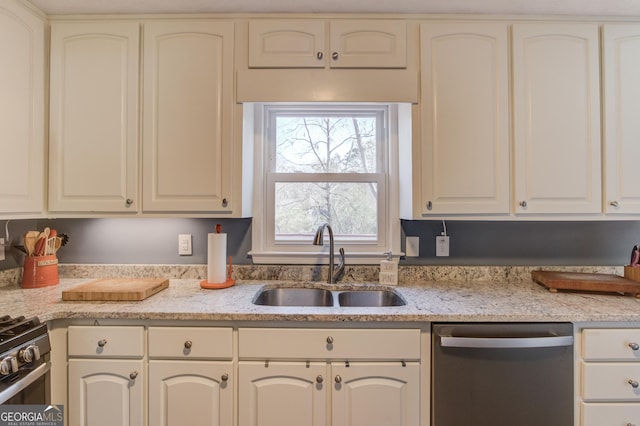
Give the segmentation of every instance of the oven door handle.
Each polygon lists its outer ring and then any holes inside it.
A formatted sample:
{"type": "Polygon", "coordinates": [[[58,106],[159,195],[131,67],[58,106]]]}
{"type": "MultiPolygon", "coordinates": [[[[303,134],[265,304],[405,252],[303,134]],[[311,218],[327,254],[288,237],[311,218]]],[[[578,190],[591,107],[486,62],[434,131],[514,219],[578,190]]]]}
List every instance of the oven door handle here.
{"type": "Polygon", "coordinates": [[[441,347],[468,348],[486,348],[497,349],[520,348],[534,348],[551,347],[572,346],[574,342],[573,336],[534,337],[516,338],[493,338],[471,337],[455,337],[441,336],[441,347]]]}
{"type": "Polygon", "coordinates": [[[48,373],[51,368],[51,364],[49,360],[47,362],[40,365],[32,371],[15,383],[7,388],[0,392],[0,404],[4,403],[9,399],[18,394],[23,390],[47,373],[48,373]]]}

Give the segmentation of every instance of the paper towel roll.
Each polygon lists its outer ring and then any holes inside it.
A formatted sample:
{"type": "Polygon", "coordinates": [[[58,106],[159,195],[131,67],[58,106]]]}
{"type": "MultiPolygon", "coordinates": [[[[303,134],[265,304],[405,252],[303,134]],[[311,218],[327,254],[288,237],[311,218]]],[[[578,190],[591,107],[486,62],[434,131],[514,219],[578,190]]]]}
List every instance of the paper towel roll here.
{"type": "Polygon", "coordinates": [[[226,259],[227,235],[223,233],[208,233],[208,277],[207,281],[210,283],[224,283],[226,280],[226,259]]]}

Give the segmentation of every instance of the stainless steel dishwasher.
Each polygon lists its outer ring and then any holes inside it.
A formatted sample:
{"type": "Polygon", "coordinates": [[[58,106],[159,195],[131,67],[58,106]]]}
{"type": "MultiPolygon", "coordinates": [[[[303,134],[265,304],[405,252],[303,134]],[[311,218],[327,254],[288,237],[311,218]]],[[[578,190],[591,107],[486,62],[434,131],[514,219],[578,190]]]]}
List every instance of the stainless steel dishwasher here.
{"type": "Polygon", "coordinates": [[[574,422],[573,326],[569,323],[444,323],[432,325],[432,426],[572,426],[574,422]]]}

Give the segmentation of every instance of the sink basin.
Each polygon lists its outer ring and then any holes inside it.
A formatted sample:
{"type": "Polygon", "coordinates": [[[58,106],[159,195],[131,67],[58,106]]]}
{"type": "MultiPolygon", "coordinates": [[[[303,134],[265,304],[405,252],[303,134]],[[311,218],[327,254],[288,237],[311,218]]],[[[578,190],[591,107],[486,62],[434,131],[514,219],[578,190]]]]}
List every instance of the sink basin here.
{"type": "Polygon", "coordinates": [[[406,301],[398,294],[390,290],[358,290],[354,291],[344,291],[338,294],[338,301],[340,306],[349,307],[375,307],[398,306],[406,305],[406,301]]]}
{"type": "Polygon", "coordinates": [[[253,303],[257,305],[278,306],[333,306],[333,296],[330,290],[310,288],[271,288],[260,290],[254,299],[253,303]]]}

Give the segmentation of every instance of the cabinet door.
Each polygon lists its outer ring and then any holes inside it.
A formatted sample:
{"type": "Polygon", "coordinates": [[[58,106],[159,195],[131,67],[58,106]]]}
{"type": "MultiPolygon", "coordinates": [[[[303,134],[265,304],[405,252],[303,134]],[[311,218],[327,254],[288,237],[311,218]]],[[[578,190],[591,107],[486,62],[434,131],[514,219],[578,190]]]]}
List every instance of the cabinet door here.
{"type": "Polygon", "coordinates": [[[330,53],[325,51],[325,55],[330,55],[331,59],[330,66],[334,68],[407,68],[407,46],[406,23],[402,21],[378,20],[333,20],[330,24],[330,53]]]}
{"type": "Polygon", "coordinates": [[[301,362],[240,362],[238,385],[239,426],[328,426],[328,419],[326,413],[326,394],[327,364],[320,362],[305,363],[301,362]]]}
{"type": "Polygon", "coordinates": [[[0,4],[0,148],[2,161],[0,167],[0,213],[41,213],[44,207],[45,167],[44,97],[45,67],[45,21],[18,1],[5,1],[0,4]]]}
{"type": "Polygon", "coordinates": [[[513,25],[514,150],[515,186],[515,212],[519,214],[556,213],[601,213],[601,168],[598,34],[598,24],[532,24],[522,23],[513,25]]]}
{"type": "Polygon", "coordinates": [[[137,212],[138,203],[138,113],[139,25],[135,23],[61,22],[51,24],[51,61],[49,211],[137,212]]]}
{"type": "Polygon", "coordinates": [[[400,362],[392,363],[350,363],[348,367],[345,363],[333,362],[332,367],[332,378],[330,382],[332,389],[332,426],[356,426],[360,425],[375,426],[418,426],[420,422],[420,400],[419,363],[407,363],[403,366],[400,362]]]}
{"type": "Polygon", "coordinates": [[[232,212],[231,188],[233,137],[233,24],[228,22],[197,21],[193,22],[149,22],[144,28],[143,183],[143,211],[232,212]]]}
{"type": "Polygon", "coordinates": [[[249,68],[322,68],[325,64],[324,39],[325,20],[254,20],[249,22],[249,68]]]}
{"type": "Polygon", "coordinates": [[[458,214],[509,213],[510,178],[508,86],[509,88],[507,24],[477,23],[436,23],[421,25],[422,130],[421,179],[422,195],[421,210],[423,214],[458,214]]]}
{"type": "Polygon", "coordinates": [[[184,425],[201,426],[233,426],[233,383],[232,379],[233,367],[232,362],[178,361],[162,361],[150,360],[149,365],[149,424],[156,426],[180,426],[184,425]]]}
{"type": "Polygon", "coordinates": [[[603,77],[604,115],[605,185],[605,213],[640,213],[640,132],[640,122],[638,118],[640,109],[640,47],[640,25],[604,25],[603,30],[603,77]]]}
{"type": "Polygon", "coordinates": [[[142,360],[100,360],[70,359],[69,364],[69,378],[68,382],[69,390],[69,426],[111,426],[115,425],[140,426],[144,425],[144,388],[145,376],[142,360]]]}
{"type": "Polygon", "coordinates": [[[402,21],[368,20],[347,21],[335,20],[331,22],[330,42],[331,51],[324,54],[331,57],[331,68],[407,68],[407,33],[406,24],[402,21]]]}

